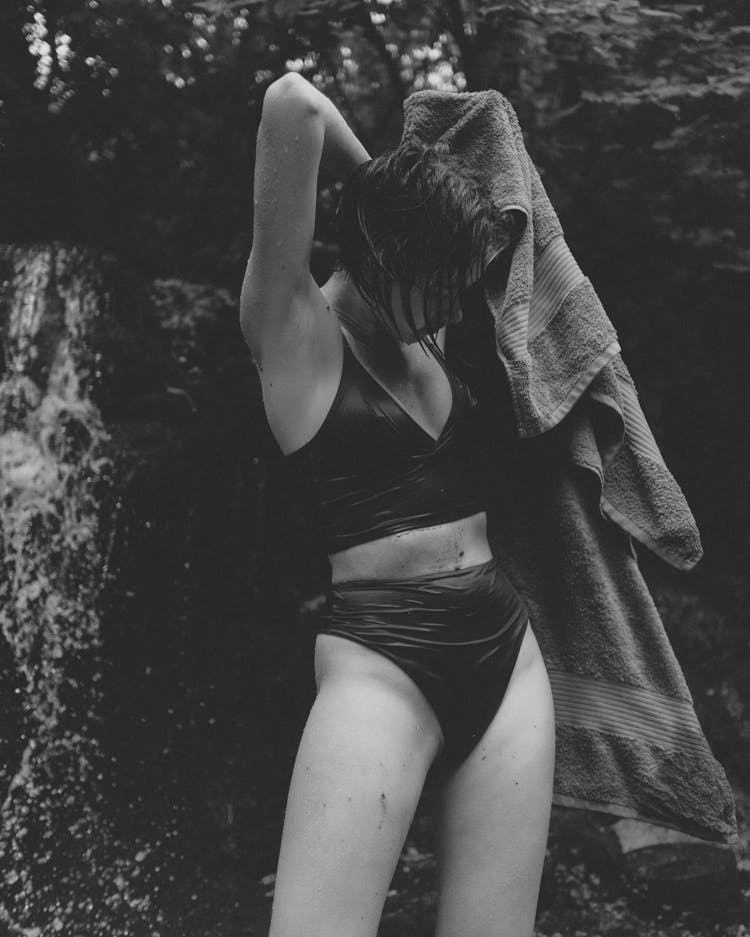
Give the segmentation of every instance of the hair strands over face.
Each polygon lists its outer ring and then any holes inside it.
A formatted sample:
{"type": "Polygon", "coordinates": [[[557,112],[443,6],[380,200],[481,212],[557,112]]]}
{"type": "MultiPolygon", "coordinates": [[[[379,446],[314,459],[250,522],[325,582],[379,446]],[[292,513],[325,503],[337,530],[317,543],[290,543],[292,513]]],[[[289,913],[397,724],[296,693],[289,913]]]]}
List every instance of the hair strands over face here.
{"type": "Polygon", "coordinates": [[[448,146],[440,142],[430,145],[409,141],[360,165],[343,184],[336,213],[336,232],[339,251],[335,268],[345,270],[373,312],[395,324],[391,299],[394,283],[399,286],[407,322],[417,333],[409,296],[415,285],[421,293],[426,321],[439,321],[439,309],[447,301],[452,308],[471,283],[485,276],[490,248],[507,250],[521,233],[514,212],[493,213],[482,200],[471,179],[456,172],[447,162],[448,146]],[[435,319],[430,319],[435,305],[439,308],[435,319]]]}

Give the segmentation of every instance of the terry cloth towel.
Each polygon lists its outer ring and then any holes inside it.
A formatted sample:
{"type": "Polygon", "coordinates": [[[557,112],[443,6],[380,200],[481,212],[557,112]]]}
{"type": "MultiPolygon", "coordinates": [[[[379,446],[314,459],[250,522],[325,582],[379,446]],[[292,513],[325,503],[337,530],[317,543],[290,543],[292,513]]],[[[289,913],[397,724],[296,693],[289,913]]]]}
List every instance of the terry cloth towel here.
{"type": "MultiPolygon", "coordinates": [[[[473,180],[490,213],[519,212],[524,226],[508,265],[491,264],[484,280],[482,301],[490,328],[481,334],[480,311],[465,312],[463,325],[450,329],[448,352],[457,335],[474,333],[474,342],[464,342],[465,357],[474,357],[474,373],[488,375],[502,363],[502,375],[488,391],[495,422],[488,433],[488,456],[501,463],[490,520],[493,547],[529,604],[532,620],[550,676],[556,713],[557,745],[555,802],[644,820],[715,841],[731,842],[737,837],[733,797],[723,769],[714,758],[695,714],[692,698],[638,564],[631,537],[677,568],[690,569],[703,552],[696,524],[678,484],[668,470],[643,413],[614,328],[594,290],[568,249],[561,226],[525,146],[515,110],[501,93],[493,90],[467,93],[419,91],[405,100],[402,139],[440,145],[445,158],[458,173],[473,180]]],[[[500,246],[489,245],[490,258],[500,246]]]]}

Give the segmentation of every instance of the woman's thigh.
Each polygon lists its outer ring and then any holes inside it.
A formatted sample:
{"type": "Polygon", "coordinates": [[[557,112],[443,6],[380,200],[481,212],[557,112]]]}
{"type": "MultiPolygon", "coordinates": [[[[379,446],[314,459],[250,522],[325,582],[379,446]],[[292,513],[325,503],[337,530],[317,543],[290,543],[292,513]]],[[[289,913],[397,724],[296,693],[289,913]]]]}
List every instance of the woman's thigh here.
{"type": "Polygon", "coordinates": [[[414,683],[393,662],[374,651],[333,635],[320,635],[316,644],[316,674],[319,690],[305,727],[295,761],[286,809],[274,897],[270,937],[308,937],[312,934],[328,937],[375,937],[388,889],[430,765],[440,745],[440,731],[434,715],[414,683]]]}
{"type": "Polygon", "coordinates": [[[434,803],[440,889],[436,937],[532,937],[548,832],[554,764],[554,712],[548,676],[534,634],[528,626],[518,660],[499,710],[477,746],[462,764],[434,790],[434,803]]]}

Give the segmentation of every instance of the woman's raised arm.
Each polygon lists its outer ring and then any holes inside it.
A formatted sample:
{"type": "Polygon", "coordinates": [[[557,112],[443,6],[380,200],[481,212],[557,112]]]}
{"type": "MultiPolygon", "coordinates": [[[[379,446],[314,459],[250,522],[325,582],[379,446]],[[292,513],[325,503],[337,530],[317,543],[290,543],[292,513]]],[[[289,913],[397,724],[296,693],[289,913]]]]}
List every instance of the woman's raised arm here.
{"type": "Polygon", "coordinates": [[[370,156],[331,101],[297,73],[291,72],[272,83],[266,91],[257,139],[254,184],[253,242],[241,293],[240,317],[243,334],[257,356],[268,343],[283,342],[283,336],[299,332],[299,317],[310,315],[310,303],[295,302],[295,297],[308,295],[311,284],[309,261],[315,223],[318,172],[321,166],[329,172],[344,177],[370,156]]]}

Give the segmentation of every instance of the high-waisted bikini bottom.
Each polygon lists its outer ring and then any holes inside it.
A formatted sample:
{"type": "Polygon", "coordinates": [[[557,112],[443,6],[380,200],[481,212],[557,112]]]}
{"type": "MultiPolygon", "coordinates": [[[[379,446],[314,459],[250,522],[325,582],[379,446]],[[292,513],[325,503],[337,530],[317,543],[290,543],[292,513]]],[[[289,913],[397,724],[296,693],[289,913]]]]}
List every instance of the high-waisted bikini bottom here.
{"type": "Polygon", "coordinates": [[[413,679],[435,712],[442,729],[445,743],[436,764],[452,768],[462,761],[476,745],[500,706],[513,670],[528,621],[527,607],[494,558],[484,563],[458,570],[398,579],[374,579],[352,580],[331,585],[317,631],[353,640],[388,657],[413,679]]]}

